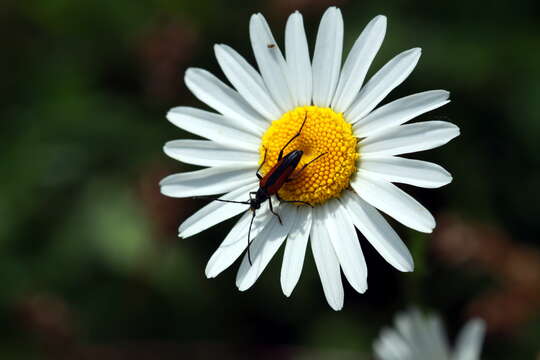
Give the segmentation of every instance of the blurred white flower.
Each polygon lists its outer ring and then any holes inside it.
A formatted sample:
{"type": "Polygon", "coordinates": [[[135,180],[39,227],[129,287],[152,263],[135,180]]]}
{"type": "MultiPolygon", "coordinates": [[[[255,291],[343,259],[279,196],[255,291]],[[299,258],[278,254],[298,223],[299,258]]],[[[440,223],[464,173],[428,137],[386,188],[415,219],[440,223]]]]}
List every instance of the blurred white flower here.
{"type": "Polygon", "coordinates": [[[479,319],[470,320],[459,333],[453,352],[449,347],[446,334],[440,319],[434,315],[425,315],[415,309],[396,315],[394,328],[384,328],[374,344],[375,355],[378,360],[479,360],[485,332],[485,324],[483,320],[479,319]]]}
{"type": "MultiPolygon", "coordinates": [[[[396,156],[439,147],[459,135],[459,127],[444,121],[427,121],[403,125],[409,120],[448,103],[449,92],[442,90],[431,90],[407,96],[377,107],[390,92],[405,80],[415,67],[421,55],[420,48],[413,48],[396,55],[364,84],[366,74],[384,39],[387,21],[385,16],[376,16],[358,37],[342,66],[343,19],[339,9],[332,7],[323,14],[311,62],[301,13],[296,12],[289,16],[285,31],[285,57],[281,52],[264,17],[260,14],[252,15],[249,28],[252,47],[260,73],[232,48],[222,44],[215,45],[216,58],[233,89],[204,69],[187,69],[184,82],[194,95],[221,114],[185,107],[175,107],[166,116],[174,125],[209,140],[179,140],[168,142],[164,148],[166,154],[180,161],[209,168],[168,176],[160,182],[162,194],[178,198],[223,194],[222,201],[249,201],[249,193],[259,190],[256,168],[262,163],[261,174],[267,174],[278,163],[278,153],[303,125],[302,133],[286,147],[285,155],[295,149],[303,152],[292,181],[288,181],[274,193],[284,200],[274,206],[283,220],[282,224],[265,206],[258,210],[252,227],[250,211],[243,215],[211,258],[206,268],[206,276],[213,279],[246,251],[250,231],[252,265],[245,255],[238,272],[236,283],[241,291],[249,289],[256,281],[279,248],[285,244],[281,281],[283,293],[289,297],[300,278],[309,237],[313,255],[327,301],[334,310],[342,309],[344,298],[341,270],[354,289],[361,293],[367,290],[367,268],[355,228],[359,229],[369,242],[392,266],[401,271],[413,271],[413,259],[406,246],[378,210],[415,230],[430,234],[436,222],[427,209],[393,183],[401,183],[428,188],[442,187],[452,180],[451,175],[438,164],[396,156]],[[300,201],[314,206],[298,206],[300,201]],[[303,166],[317,159],[303,170],[303,166]]],[[[179,228],[180,237],[191,236],[246,211],[246,204],[213,201],[186,220],[179,228]]]]}

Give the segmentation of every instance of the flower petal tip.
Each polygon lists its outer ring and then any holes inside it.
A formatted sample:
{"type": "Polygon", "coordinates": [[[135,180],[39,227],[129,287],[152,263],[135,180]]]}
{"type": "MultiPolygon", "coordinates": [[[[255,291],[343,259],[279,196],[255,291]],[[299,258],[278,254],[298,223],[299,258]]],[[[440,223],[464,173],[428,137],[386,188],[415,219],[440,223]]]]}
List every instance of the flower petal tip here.
{"type": "Polygon", "coordinates": [[[420,56],[422,52],[422,49],[420,47],[416,47],[409,50],[409,52],[415,56],[420,56]]]}
{"type": "Polygon", "coordinates": [[[261,13],[254,13],[256,14],[252,14],[252,16],[250,18],[250,26],[255,25],[255,21],[262,21],[260,20],[265,18],[264,17],[261,13]]]}
{"type": "Polygon", "coordinates": [[[166,177],[162,179],[161,179],[158,184],[158,186],[160,187],[160,191],[163,195],[162,187],[165,185],[166,185],[165,179],[166,181],[167,177],[166,177]]]}
{"type": "Polygon", "coordinates": [[[341,13],[340,9],[335,6],[331,6],[325,11],[321,19],[321,21],[327,16],[336,16],[341,17],[341,13]]]}
{"type": "Polygon", "coordinates": [[[213,268],[213,262],[211,258],[209,262],[208,262],[204,272],[205,272],[205,276],[209,279],[215,278],[218,274],[213,268]]]}
{"type": "Polygon", "coordinates": [[[249,286],[247,286],[244,284],[237,284],[237,287],[240,292],[244,292],[249,289],[249,286]]]}
{"type": "Polygon", "coordinates": [[[381,26],[382,25],[386,26],[387,22],[387,17],[385,15],[379,14],[372,20],[374,21],[381,22],[381,26]]]}
{"type": "Polygon", "coordinates": [[[177,108],[173,108],[169,110],[166,115],[166,119],[170,122],[174,124],[175,120],[175,116],[177,115],[175,109],[177,108]]]}
{"type": "Polygon", "coordinates": [[[408,262],[404,264],[403,264],[398,270],[402,272],[414,272],[414,263],[412,262],[408,262]]]}
{"type": "Polygon", "coordinates": [[[287,297],[290,297],[292,293],[293,289],[283,288],[282,290],[284,295],[287,297]]]}

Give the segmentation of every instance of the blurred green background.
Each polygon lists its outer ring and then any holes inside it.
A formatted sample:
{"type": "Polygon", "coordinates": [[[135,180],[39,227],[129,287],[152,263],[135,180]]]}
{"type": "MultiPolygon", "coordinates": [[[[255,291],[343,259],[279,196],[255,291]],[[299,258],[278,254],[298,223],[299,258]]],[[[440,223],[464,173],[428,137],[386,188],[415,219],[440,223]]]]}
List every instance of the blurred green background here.
{"type": "Polygon", "coordinates": [[[1,65],[0,100],[0,359],[252,359],[371,359],[371,345],[383,325],[389,325],[395,312],[411,305],[440,312],[452,338],[468,317],[481,315],[488,323],[484,359],[533,359],[540,354],[540,258],[537,237],[540,233],[539,164],[540,140],[540,7],[536,1],[473,2],[410,2],[274,0],[237,2],[200,0],[92,1],[49,0],[48,1],[6,1],[0,13],[1,65]],[[361,239],[369,270],[369,291],[361,296],[346,285],[345,308],[334,313],[327,304],[309,250],[302,278],[290,299],[283,296],[279,284],[281,251],[253,288],[241,294],[234,285],[236,265],[212,281],[204,278],[204,266],[232,222],[225,223],[187,240],[176,238],[177,225],[204,203],[198,200],[165,198],[159,194],[158,181],[167,174],[193,169],[167,158],[161,151],[165,141],[190,136],[164,120],[167,109],[179,105],[202,106],[183,85],[183,72],[190,66],[203,67],[223,77],[213,55],[213,43],[228,43],[254,62],[249,45],[248,23],[251,13],[264,12],[280,44],[287,15],[297,8],[304,14],[308,37],[313,45],[319,18],[328,5],[338,5],[344,14],[347,51],[368,21],[377,14],[388,15],[389,24],[385,42],[371,69],[371,74],[398,52],[420,45],[424,52],[416,71],[388,99],[437,88],[451,90],[452,103],[419,119],[446,119],[459,125],[463,134],[447,146],[416,156],[444,165],[454,176],[453,184],[437,190],[403,187],[435,213],[439,226],[433,235],[420,234],[393,223],[413,252],[417,271],[403,275],[389,266],[365,240],[361,239]]]}

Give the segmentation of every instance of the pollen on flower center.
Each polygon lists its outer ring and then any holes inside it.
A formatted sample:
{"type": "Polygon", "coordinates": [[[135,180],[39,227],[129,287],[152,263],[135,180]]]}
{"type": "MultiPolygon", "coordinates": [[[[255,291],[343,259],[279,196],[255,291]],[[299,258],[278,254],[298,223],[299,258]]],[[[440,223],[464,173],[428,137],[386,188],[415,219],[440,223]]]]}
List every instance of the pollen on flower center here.
{"type": "Polygon", "coordinates": [[[300,162],[291,177],[292,181],[285,183],[279,191],[280,198],[289,201],[299,201],[306,202],[312,205],[321,204],[332,198],[338,197],[344,188],[349,186],[351,176],[356,172],[357,150],[357,138],[354,137],[351,124],[345,121],[341,113],[337,113],[329,108],[322,108],[315,106],[304,106],[285,113],[281,118],[273,122],[263,136],[260,150],[260,163],[262,163],[266,150],[266,160],[261,169],[263,175],[276,165],[279,153],[282,148],[299,130],[305,118],[306,120],[300,136],[293,140],[284,151],[284,156],[294,150],[303,150],[303,155],[300,162]],[[323,153],[327,153],[307,166],[304,170],[300,171],[304,165],[323,153]]]}

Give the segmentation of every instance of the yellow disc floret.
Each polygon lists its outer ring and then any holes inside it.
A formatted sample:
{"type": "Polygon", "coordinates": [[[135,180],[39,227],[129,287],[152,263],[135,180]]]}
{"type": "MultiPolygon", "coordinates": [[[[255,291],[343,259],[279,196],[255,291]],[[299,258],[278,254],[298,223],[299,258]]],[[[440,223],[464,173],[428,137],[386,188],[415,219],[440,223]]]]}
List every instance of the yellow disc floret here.
{"type": "Polygon", "coordinates": [[[284,114],[279,120],[274,121],[263,136],[260,151],[260,163],[262,163],[266,150],[266,160],[262,166],[261,173],[266,174],[276,165],[279,152],[283,147],[300,129],[302,122],[307,119],[300,135],[290,143],[284,151],[284,156],[294,150],[300,150],[304,152],[300,162],[291,177],[292,181],[285,183],[279,191],[280,198],[289,201],[300,201],[315,205],[323,203],[329,199],[338,197],[344,188],[349,186],[350,178],[356,171],[356,163],[358,158],[357,147],[357,140],[353,134],[351,125],[344,120],[342,113],[337,113],[329,108],[322,108],[315,106],[298,107],[284,114]],[[325,152],[325,154],[300,171],[303,166],[325,152]]]}

